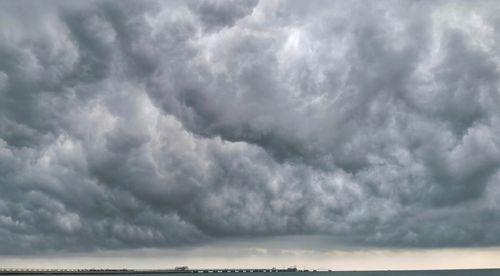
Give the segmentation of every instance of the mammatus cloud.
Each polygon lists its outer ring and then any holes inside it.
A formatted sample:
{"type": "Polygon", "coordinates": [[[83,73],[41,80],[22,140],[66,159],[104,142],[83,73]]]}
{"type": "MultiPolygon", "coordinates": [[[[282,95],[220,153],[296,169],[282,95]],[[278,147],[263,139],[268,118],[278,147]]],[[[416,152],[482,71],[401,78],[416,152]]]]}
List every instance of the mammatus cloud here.
{"type": "Polygon", "coordinates": [[[1,254],[181,246],[232,237],[240,238],[288,235],[326,235],[345,245],[403,247],[480,246],[500,245],[500,163],[499,60],[500,20],[495,2],[415,2],[273,1],[185,1],[135,2],[120,1],[66,2],[5,1],[0,3],[0,246],[1,254]]]}

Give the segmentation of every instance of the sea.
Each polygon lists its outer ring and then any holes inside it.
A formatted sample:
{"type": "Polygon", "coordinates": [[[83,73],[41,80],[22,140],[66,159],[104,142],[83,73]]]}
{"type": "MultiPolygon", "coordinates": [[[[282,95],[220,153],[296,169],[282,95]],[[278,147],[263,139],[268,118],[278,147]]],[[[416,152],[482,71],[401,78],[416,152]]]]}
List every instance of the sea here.
{"type": "MultiPolygon", "coordinates": [[[[500,269],[482,269],[478,270],[473,269],[469,270],[433,270],[411,271],[343,271],[321,272],[264,272],[242,273],[215,273],[218,274],[222,274],[225,276],[242,276],[243,273],[246,276],[500,276],[500,269]]],[[[187,274],[168,274],[167,276],[187,276],[187,274]]],[[[143,274],[138,276],[153,276],[151,275],[143,274]]],[[[126,274],[121,276],[127,276],[126,274]]]]}
{"type": "MultiPolygon", "coordinates": [[[[241,273],[233,273],[229,272],[225,273],[202,273],[205,274],[221,274],[225,276],[242,276],[243,273],[246,276],[500,276],[500,269],[471,269],[469,270],[432,270],[410,271],[343,271],[321,272],[263,272],[241,273]]],[[[108,276],[186,276],[192,273],[133,273],[126,273],[122,274],[118,273],[113,273],[108,276]]],[[[33,273],[28,275],[35,276],[46,276],[50,275],[63,276],[105,276],[108,274],[70,274],[72,273],[64,274],[37,274],[33,273]]],[[[20,275],[18,274],[10,274],[0,273],[3,275],[20,275]]]]}
{"type": "MultiPolygon", "coordinates": [[[[407,271],[343,271],[321,272],[270,272],[259,272],[249,273],[245,276],[500,276],[500,269],[482,269],[480,270],[437,270],[407,271]]],[[[242,273],[216,273],[219,274],[224,274],[224,276],[242,276],[242,273]]],[[[177,276],[186,276],[186,274],[174,274],[177,276]]],[[[140,275],[143,276],[149,276],[147,275],[140,275]]],[[[174,276],[174,275],[166,275],[169,276],[174,276]]]]}

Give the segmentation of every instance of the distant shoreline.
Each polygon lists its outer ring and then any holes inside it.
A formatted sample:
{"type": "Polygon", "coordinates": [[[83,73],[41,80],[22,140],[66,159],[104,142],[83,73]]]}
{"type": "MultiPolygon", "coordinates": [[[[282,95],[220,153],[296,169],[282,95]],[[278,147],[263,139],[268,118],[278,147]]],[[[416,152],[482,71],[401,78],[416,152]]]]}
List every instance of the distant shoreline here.
{"type": "Polygon", "coordinates": [[[161,274],[208,273],[281,273],[285,272],[292,273],[312,273],[345,272],[387,272],[410,271],[460,271],[489,271],[500,270],[500,268],[484,268],[480,269],[440,269],[418,270],[309,270],[287,269],[187,269],[183,270],[167,269],[150,270],[128,269],[46,269],[48,270],[40,269],[0,269],[0,275],[66,275],[70,274],[79,275],[110,274],[161,274]]]}
{"type": "Polygon", "coordinates": [[[205,273],[248,273],[267,272],[271,273],[290,272],[318,272],[318,270],[299,270],[295,268],[281,269],[271,268],[273,269],[247,269],[249,268],[225,269],[212,268],[210,269],[161,269],[155,270],[151,269],[147,270],[133,269],[45,269],[0,269],[0,275],[24,275],[45,274],[49,275],[54,274],[123,274],[172,274],[205,273]]]}

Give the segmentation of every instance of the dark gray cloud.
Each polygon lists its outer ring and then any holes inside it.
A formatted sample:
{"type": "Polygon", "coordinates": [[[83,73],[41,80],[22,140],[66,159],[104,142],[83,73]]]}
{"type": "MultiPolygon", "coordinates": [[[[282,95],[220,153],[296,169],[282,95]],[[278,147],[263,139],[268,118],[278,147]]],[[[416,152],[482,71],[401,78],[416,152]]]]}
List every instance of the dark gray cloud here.
{"type": "Polygon", "coordinates": [[[431,247],[500,245],[500,172],[500,100],[498,90],[498,13],[493,2],[413,2],[275,1],[187,1],[120,1],[62,2],[6,1],[0,3],[0,254],[184,246],[230,238],[301,235],[325,235],[346,246],[431,247]]]}

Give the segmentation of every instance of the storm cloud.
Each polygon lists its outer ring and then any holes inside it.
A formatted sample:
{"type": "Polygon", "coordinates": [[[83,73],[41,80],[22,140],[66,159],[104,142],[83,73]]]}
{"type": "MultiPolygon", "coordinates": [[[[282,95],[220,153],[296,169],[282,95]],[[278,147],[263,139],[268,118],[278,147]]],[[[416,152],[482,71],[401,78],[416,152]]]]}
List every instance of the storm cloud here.
{"type": "Polygon", "coordinates": [[[499,77],[500,9],[494,1],[251,1],[0,1],[0,254],[16,254],[148,248],[169,248],[234,238],[323,235],[345,246],[414,247],[418,248],[500,246],[500,108],[499,77]]]}

